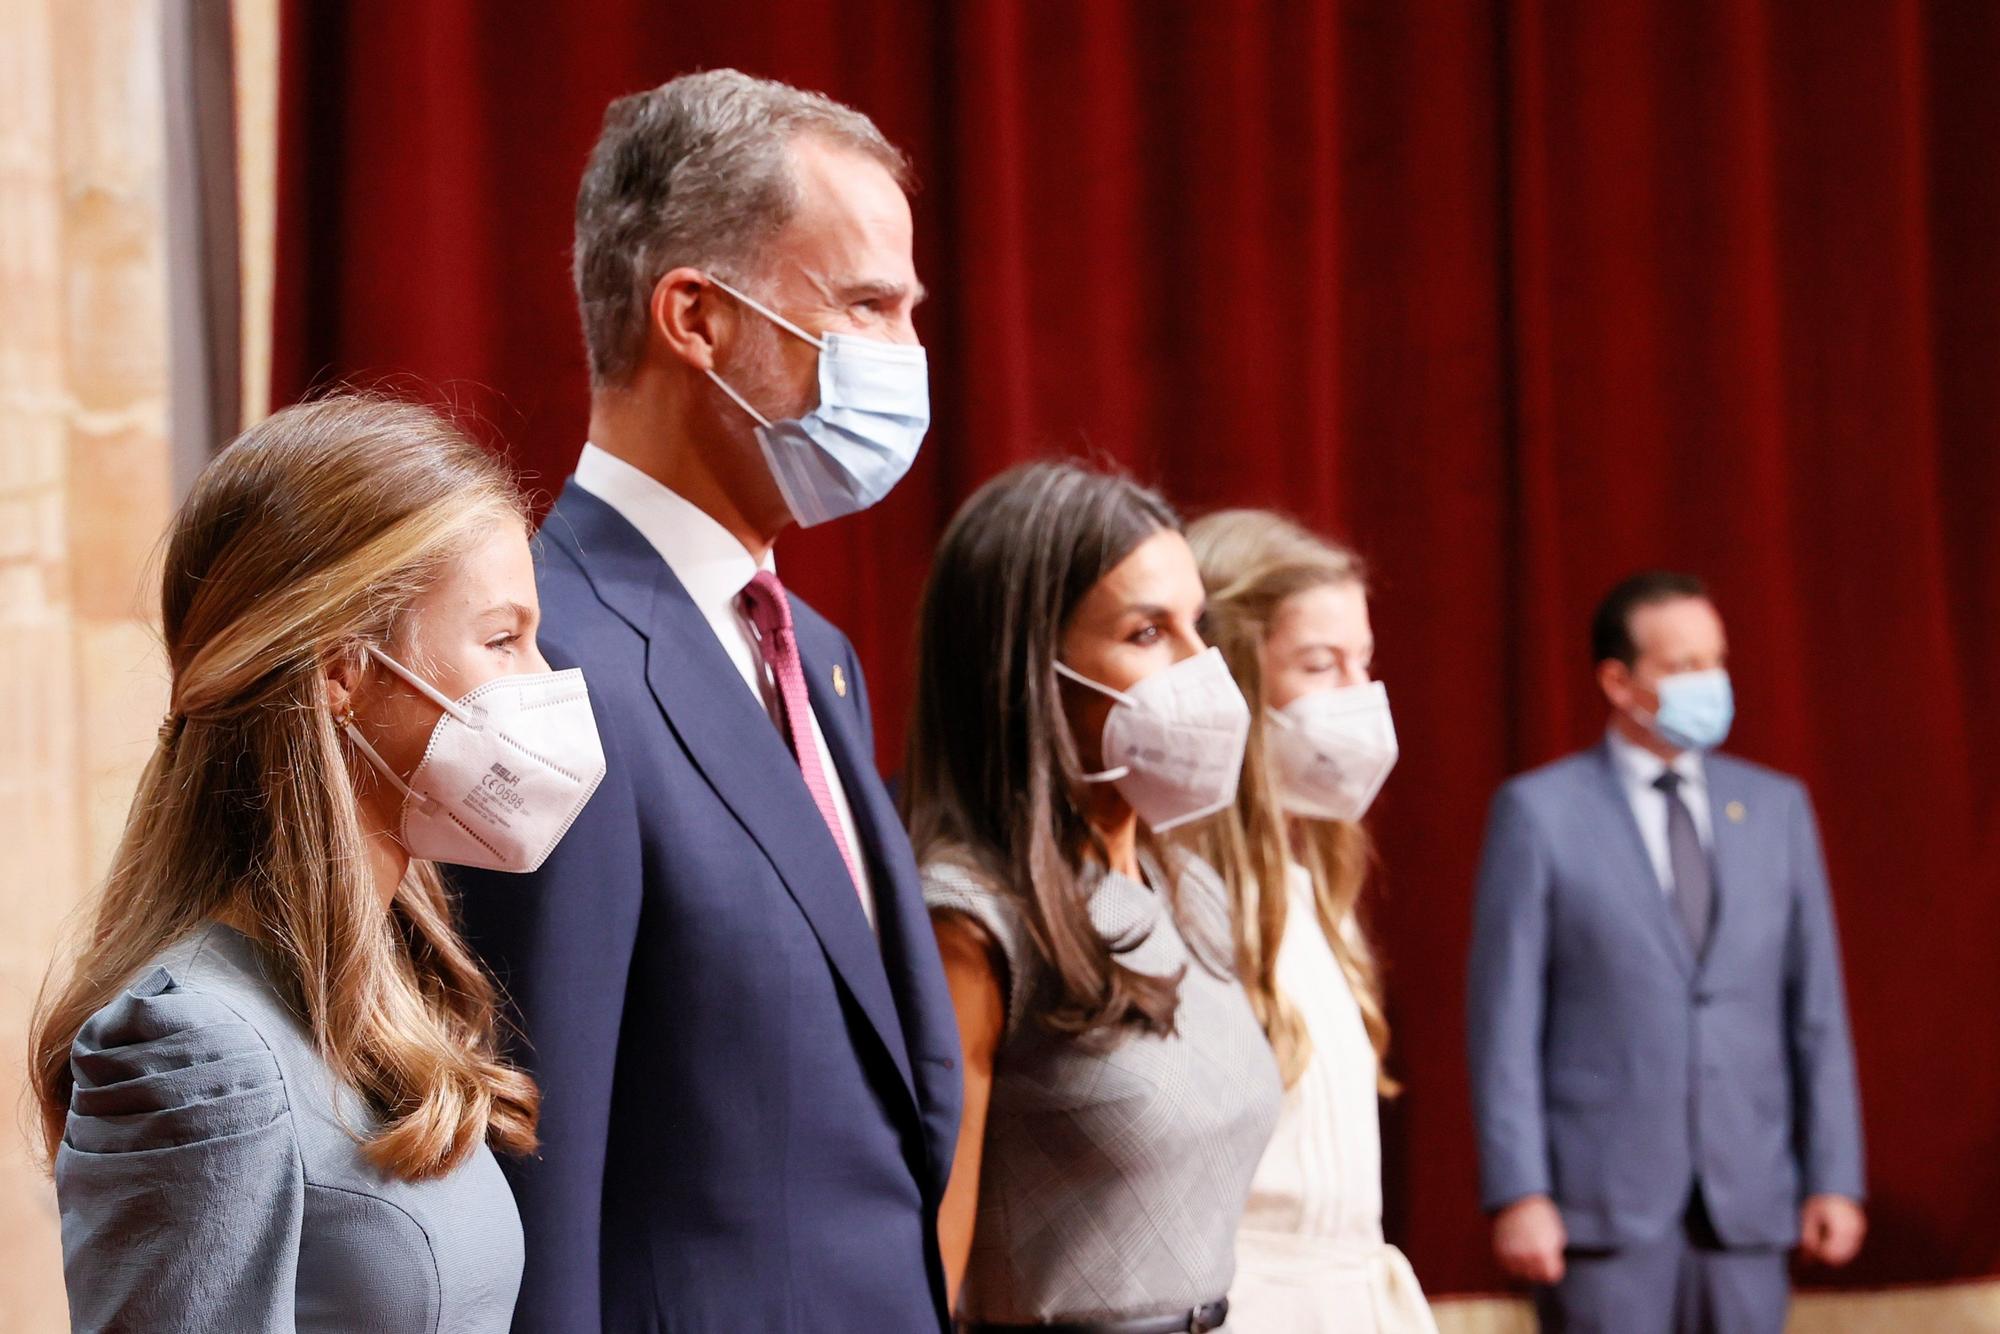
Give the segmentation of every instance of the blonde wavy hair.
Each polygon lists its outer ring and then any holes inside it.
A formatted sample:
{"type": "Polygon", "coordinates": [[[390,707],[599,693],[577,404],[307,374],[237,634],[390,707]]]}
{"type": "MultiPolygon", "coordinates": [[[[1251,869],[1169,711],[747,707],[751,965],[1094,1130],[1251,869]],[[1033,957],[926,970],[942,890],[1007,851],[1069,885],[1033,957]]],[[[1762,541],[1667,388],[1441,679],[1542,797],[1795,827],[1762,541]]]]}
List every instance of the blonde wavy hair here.
{"type": "Polygon", "coordinates": [[[1366,1030],[1377,1056],[1377,1085],[1386,1097],[1401,1091],[1385,1069],[1390,1037],[1377,960],[1356,910],[1374,860],[1373,840],[1358,822],[1295,819],[1282,811],[1268,759],[1262,649],[1280,605],[1293,596],[1322,586],[1367,583],[1363,564],[1353,551],[1318,537],[1287,518],[1267,511],[1233,510],[1206,516],[1186,529],[1208,593],[1205,634],[1220,649],[1250,707],[1251,723],[1242,778],[1234,805],[1200,828],[1194,839],[1230,887],[1236,910],[1239,967],[1288,1088],[1302,1075],[1313,1050],[1302,1016],[1277,985],[1277,959],[1288,915],[1287,867],[1295,859],[1310,876],[1320,925],[1359,1005],[1366,1030]]]}
{"type": "Polygon", "coordinates": [[[410,1181],[439,1177],[461,1164],[481,1141],[515,1154],[533,1151],[540,1093],[531,1079],[498,1054],[495,987],[456,931],[450,899],[433,864],[413,860],[386,913],[370,872],[348,755],[332,716],[326,667],[399,640],[411,602],[496,522],[529,523],[521,497],[502,464],[428,409],[384,398],[342,394],[283,410],[240,436],[207,467],[174,521],[162,575],[163,628],[171,675],[170,711],[132,802],[123,835],[68,969],[52,968],[38,1001],[31,1041],[31,1082],[50,1159],[60,1145],[72,1087],[70,1047],[80,1028],[164,948],[210,921],[223,920],[250,934],[329,1068],[368,1099],[380,1122],[364,1139],[365,1156],[387,1173],[410,1181]]]}

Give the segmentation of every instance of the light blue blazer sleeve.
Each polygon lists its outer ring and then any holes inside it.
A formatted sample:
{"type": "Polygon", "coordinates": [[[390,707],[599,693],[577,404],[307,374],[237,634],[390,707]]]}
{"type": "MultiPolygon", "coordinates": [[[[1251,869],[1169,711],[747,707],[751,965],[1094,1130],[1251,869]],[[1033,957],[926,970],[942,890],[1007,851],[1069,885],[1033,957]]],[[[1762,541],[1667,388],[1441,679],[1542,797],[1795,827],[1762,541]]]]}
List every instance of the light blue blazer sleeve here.
{"type": "Polygon", "coordinates": [[[1837,1194],[1858,1200],[1865,1197],[1863,1147],[1857,1076],[1848,1020],[1839,947],[1823,854],[1810,798],[1800,785],[1791,824],[1794,903],[1787,957],[1786,989],[1788,1044],[1796,1099],[1797,1141],[1805,1194],[1837,1194]]]}
{"type": "Polygon", "coordinates": [[[1549,948],[1550,864],[1539,832],[1515,785],[1502,787],[1491,809],[1478,880],[1467,992],[1468,1055],[1479,1150],[1482,1207],[1493,1211],[1526,1196],[1552,1193],[1552,1178],[1543,1109],[1541,1055],[1549,948]]]}
{"type": "Polygon", "coordinates": [[[165,970],[155,970],[91,1018],[72,1045],[74,1090],[55,1169],[72,1328],[77,1331],[292,1331],[304,1193],[302,1168],[279,1064],[257,1031],[215,997],[174,991],[165,970]]]}

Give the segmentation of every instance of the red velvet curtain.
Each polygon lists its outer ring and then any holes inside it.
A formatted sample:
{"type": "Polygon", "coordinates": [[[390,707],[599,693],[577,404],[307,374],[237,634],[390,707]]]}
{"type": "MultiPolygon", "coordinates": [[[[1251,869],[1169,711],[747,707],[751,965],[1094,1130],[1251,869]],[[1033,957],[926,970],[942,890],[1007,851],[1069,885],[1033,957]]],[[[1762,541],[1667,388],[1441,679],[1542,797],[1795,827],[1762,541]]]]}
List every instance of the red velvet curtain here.
{"type": "Polygon", "coordinates": [[[1279,506],[1356,543],[1373,563],[1381,657],[1406,751],[1376,816],[1386,869],[1376,917],[1389,955],[1397,1066],[1410,1090],[1390,1117],[1390,1222],[1434,1292],[1498,1287],[1476,1201],[1460,1015],[1470,889],[1485,801],[1503,776],[1592,741],[1602,725],[1584,635],[1594,598],[1630,568],[1665,563],[1708,575],[1730,624],[1742,711],[1735,749],[1808,778],[1820,807],[1843,928],[1867,1119],[1876,1234],[1845,1282],[1914,1281],[2000,1272],[2000,915],[1993,689],[2000,652],[2000,171],[2000,7],[1969,3],[1207,3],[868,0],[764,5],[295,2],[286,9],[277,383],[281,402],[333,377],[441,388],[552,491],[582,444],[586,376],[565,272],[572,191],[607,100],[690,69],[730,64],[824,90],[869,112],[918,162],[919,268],[937,296],[920,318],[934,366],[937,424],[914,475],[876,512],[781,544],[788,579],[855,638],[875,684],[884,767],[897,763],[916,595],[940,524],[972,487],[1008,463],[1053,451],[1112,457],[1197,511],[1234,503],[1279,506]]]}

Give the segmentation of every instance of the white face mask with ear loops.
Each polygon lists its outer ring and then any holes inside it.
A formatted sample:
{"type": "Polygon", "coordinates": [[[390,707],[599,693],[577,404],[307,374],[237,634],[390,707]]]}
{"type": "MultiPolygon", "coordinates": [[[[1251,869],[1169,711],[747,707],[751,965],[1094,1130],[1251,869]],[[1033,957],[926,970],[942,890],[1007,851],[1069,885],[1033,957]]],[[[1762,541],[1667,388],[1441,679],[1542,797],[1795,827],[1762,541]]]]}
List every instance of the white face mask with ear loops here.
{"type": "Polygon", "coordinates": [[[1101,743],[1105,772],[1086,776],[1086,782],[1111,782],[1153,832],[1162,833],[1218,812],[1235,800],[1249,726],[1249,709],[1218,648],[1211,648],[1155,673],[1122,692],[1100,684],[1057,662],[1056,672],[1117,702],[1105,721],[1101,743]]]}
{"type": "Polygon", "coordinates": [[[1287,814],[1312,819],[1356,822],[1365,814],[1398,759],[1399,749],[1385,688],[1380,681],[1363,685],[1319,691],[1298,698],[1281,711],[1267,711],[1267,745],[1281,805],[1287,814]]]}
{"type": "Polygon", "coordinates": [[[404,795],[398,835],[411,857],[506,872],[538,870],[592,795],[606,772],[606,761],[580,670],[500,676],[453,701],[385,653],[370,647],[367,653],[443,710],[421,762],[407,781],[393,771],[349,719],[342,725],[346,736],[381,775],[404,795]]]}

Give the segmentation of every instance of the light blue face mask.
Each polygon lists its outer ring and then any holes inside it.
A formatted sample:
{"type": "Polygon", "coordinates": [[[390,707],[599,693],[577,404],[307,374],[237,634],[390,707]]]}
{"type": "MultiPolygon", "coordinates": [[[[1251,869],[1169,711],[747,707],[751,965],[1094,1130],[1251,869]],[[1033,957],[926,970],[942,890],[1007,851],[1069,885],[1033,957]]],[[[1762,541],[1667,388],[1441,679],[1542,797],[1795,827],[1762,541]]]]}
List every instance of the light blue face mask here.
{"type": "Polygon", "coordinates": [[[1660,705],[1653,717],[1653,729],[1670,744],[1689,750],[1710,750],[1723,744],[1730,731],[1734,715],[1733,689],[1726,669],[1678,673],[1661,678],[1658,687],[1660,705]]]}
{"type": "Polygon", "coordinates": [[[922,347],[834,333],[814,335],[711,274],[710,281],[752,310],[818,349],[819,403],[800,419],[770,420],[711,369],[706,374],[757,423],[757,435],[770,472],[798,525],[808,527],[864,510],[880,501],[909,472],[930,422],[926,352],[922,347]]]}

